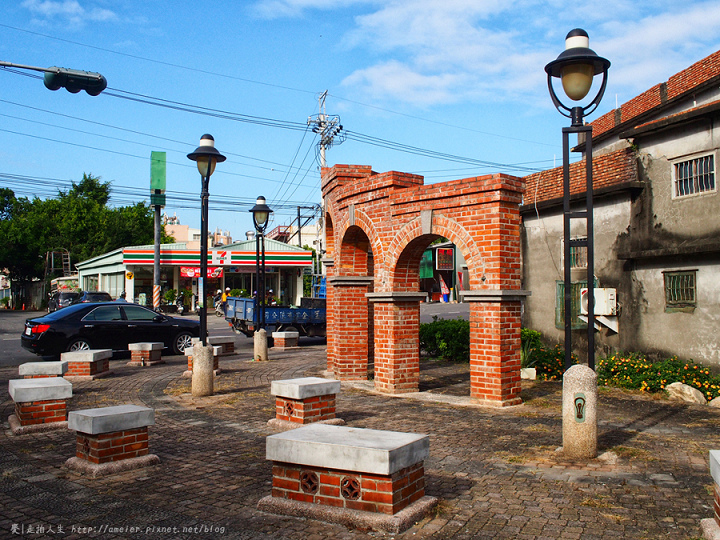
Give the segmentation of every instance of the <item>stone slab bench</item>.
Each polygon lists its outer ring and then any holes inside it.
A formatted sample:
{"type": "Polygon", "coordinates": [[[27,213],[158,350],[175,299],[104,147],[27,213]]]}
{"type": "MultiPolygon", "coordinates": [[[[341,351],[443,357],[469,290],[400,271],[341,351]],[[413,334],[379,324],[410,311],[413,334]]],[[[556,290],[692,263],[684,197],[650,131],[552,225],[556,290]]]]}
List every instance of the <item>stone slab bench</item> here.
{"type": "Polygon", "coordinates": [[[9,381],[8,388],[9,394],[15,403],[15,412],[8,419],[12,431],[15,435],[54,429],[67,427],[67,400],[72,397],[72,384],[61,377],[44,377],[42,378],[18,379],[9,381]]]}
{"type": "Polygon", "coordinates": [[[164,363],[161,357],[164,346],[164,342],[139,342],[129,344],[128,347],[131,353],[131,361],[126,365],[133,366],[150,366],[164,363]]]}
{"type": "Polygon", "coordinates": [[[231,336],[217,336],[215,337],[209,337],[207,342],[211,345],[216,346],[220,346],[221,350],[220,355],[224,356],[234,354],[235,350],[235,338],[231,336]]]}
{"type": "Polygon", "coordinates": [[[112,356],[112,349],[90,349],[90,350],[66,352],[61,354],[61,361],[68,361],[68,369],[64,377],[70,380],[92,380],[113,374],[109,369],[109,361],[112,356]]]}
{"type": "Polygon", "coordinates": [[[296,348],[298,347],[299,333],[297,332],[272,332],[273,344],[273,348],[283,350],[296,348]]]}
{"type": "Polygon", "coordinates": [[[68,370],[68,361],[50,361],[48,362],[30,362],[24,363],[19,366],[19,375],[26,379],[34,378],[63,377],[68,370]]]}
{"type": "Polygon", "coordinates": [[[266,459],[273,462],[272,495],[262,499],[257,506],[262,510],[285,515],[310,517],[357,527],[365,527],[397,533],[411,526],[437,503],[437,498],[424,496],[424,460],[429,456],[429,439],[428,435],[345,427],[314,423],[294,430],[266,437],[266,459]]]}
{"type": "Polygon", "coordinates": [[[710,472],[714,482],[713,497],[713,517],[701,520],[701,528],[703,532],[703,538],[710,539],[720,539],[720,450],[712,450],[709,452],[710,472]]]}
{"type": "Polygon", "coordinates": [[[76,455],[66,461],[65,466],[81,473],[95,477],[147,466],[159,463],[159,458],[153,454],[149,454],[149,445],[148,426],[154,425],[154,410],[145,406],[123,405],[75,411],[71,411],[68,416],[68,428],[76,432],[76,455]]]}
{"type": "Polygon", "coordinates": [[[340,381],[326,379],[315,377],[301,378],[271,381],[271,394],[276,397],[276,417],[268,421],[269,426],[279,430],[294,429],[303,425],[316,422],[338,425],[344,424],[343,420],[336,417],[336,396],[340,391],[341,385],[340,381]]]}

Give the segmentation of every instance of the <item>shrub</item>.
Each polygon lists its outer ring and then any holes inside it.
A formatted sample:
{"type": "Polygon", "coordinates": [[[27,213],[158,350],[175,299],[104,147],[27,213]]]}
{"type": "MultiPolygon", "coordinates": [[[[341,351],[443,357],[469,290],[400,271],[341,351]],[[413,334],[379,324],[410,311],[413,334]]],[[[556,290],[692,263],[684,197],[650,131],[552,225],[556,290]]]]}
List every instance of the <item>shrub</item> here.
{"type": "Polygon", "coordinates": [[[167,304],[173,304],[175,301],[177,295],[177,291],[173,289],[168,289],[164,294],[164,298],[167,304]]]}
{"type": "Polygon", "coordinates": [[[597,367],[598,383],[603,385],[638,390],[645,392],[657,392],[662,391],[670,384],[674,382],[681,382],[697,389],[709,400],[720,396],[720,377],[712,375],[709,368],[695,363],[691,360],[686,362],[679,359],[675,356],[659,362],[651,362],[641,353],[619,353],[600,359],[597,367]]]}
{"type": "MultiPolygon", "coordinates": [[[[525,328],[521,328],[521,367],[534,367],[536,370],[536,376],[538,379],[551,380],[557,380],[562,378],[564,372],[565,354],[564,349],[559,345],[549,348],[544,345],[541,340],[542,336],[541,332],[525,328]]],[[[572,354],[572,363],[576,364],[578,360],[576,356],[572,354]]]]}
{"type": "Polygon", "coordinates": [[[234,297],[248,297],[249,295],[246,289],[243,289],[235,288],[230,291],[229,296],[234,297]]]}
{"type": "Polygon", "coordinates": [[[470,329],[469,322],[460,318],[451,320],[441,319],[434,315],[432,323],[421,324],[419,333],[420,347],[431,356],[458,362],[469,362],[470,356],[470,329]]]}

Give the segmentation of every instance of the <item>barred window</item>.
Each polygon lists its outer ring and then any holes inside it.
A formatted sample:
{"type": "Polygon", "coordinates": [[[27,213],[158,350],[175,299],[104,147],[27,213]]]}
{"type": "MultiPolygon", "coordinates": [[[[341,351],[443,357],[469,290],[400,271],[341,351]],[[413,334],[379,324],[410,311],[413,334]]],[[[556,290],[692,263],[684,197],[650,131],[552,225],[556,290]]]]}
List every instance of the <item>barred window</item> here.
{"type": "Polygon", "coordinates": [[[693,311],[696,305],[696,270],[673,272],[664,272],[664,282],[666,306],[666,311],[693,311]]]}
{"type": "Polygon", "coordinates": [[[674,197],[680,197],[707,192],[715,191],[714,154],[708,155],[680,162],[674,164],[674,197]]]}

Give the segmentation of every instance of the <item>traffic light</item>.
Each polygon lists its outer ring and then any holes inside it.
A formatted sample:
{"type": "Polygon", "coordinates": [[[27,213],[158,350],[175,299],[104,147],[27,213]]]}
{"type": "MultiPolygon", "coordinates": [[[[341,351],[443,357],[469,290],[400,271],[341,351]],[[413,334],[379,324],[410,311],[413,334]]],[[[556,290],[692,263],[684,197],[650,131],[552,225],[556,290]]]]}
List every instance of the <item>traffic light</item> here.
{"type": "Polygon", "coordinates": [[[98,96],[107,86],[107,81],[104,76],[98,73],[55,67],[51,67],[44,73],[44,85],[49,89],[54,91],[64,86],[70,93],[77,93],[81,90],[85,90],[90,96],[98,96]]]}

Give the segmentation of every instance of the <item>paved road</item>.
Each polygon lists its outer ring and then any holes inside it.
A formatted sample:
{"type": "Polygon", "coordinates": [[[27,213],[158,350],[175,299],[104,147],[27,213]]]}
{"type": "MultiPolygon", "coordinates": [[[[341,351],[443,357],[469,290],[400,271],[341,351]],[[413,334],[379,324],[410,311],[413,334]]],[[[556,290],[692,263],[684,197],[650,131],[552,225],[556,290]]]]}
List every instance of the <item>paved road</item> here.
{"type": "MultiPolygon", "coordinates": [[[[25,362],[39,361],[39,357],[34,354],[24,350],[20,345],[20,336],[24,328],[24,323],[27,318],[43,316],[44,312],[0,310],[0,366],[16,366],[25,362]]],[[[446,319],[460,317],[467,319],[469,310],[469,304],[432,303],[433,304],[421,304],[421,323],[427,323],[432,321],[433,316],[446,319]]],[[[213,315],[208,317],[208,329],[211,334],[219,336],[233,335],[233,331],[223,319],[213,315]]],[[[252,339],[238,334],[238,346],[252,348],[252,339]]],[[[304,338],[300,340],[305,344],[321,344],[324,340],[304,338]]],[[[187,319],[193,316],[188,314],[187,319]]]]}

